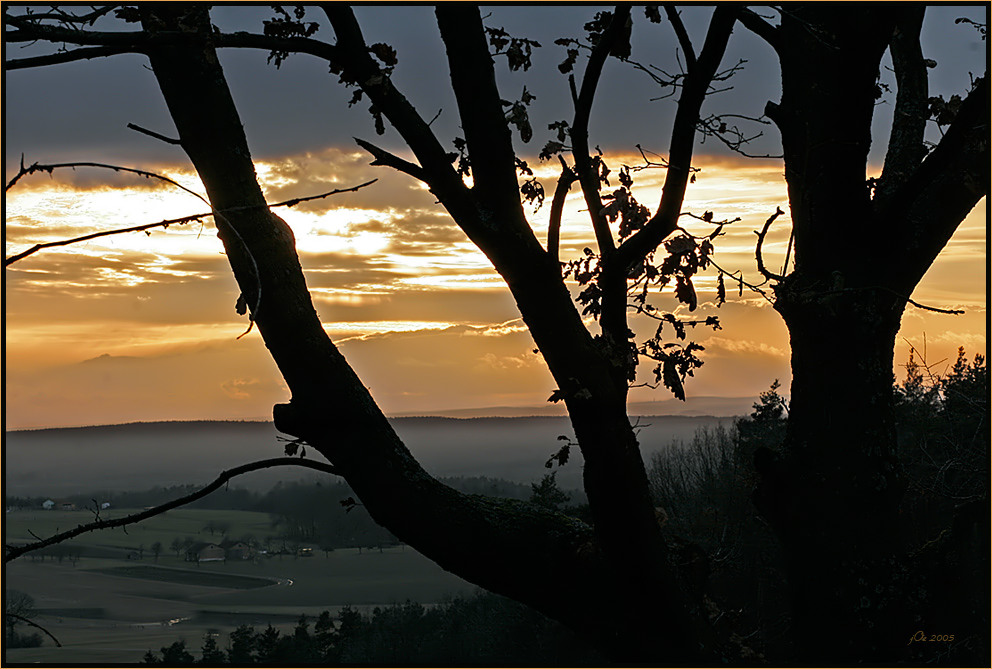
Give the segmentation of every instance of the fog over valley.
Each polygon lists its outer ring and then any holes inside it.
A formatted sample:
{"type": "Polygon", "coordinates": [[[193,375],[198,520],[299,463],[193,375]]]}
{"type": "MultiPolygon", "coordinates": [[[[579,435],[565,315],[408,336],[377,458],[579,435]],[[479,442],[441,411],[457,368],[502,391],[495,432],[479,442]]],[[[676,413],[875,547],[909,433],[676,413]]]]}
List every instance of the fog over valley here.
{"type": "MultiPolygon", "coordinates": [[[[9,497],[49,496],[137,490],[160,486],[209,483],[223,470],[248,462],[284,455],[284,446],[272,424],[265,422],[165,422],[6,432],[5,494],[9,497]]],[[[543,464],[565,443],[557,437],[572,435],[567,418],[558,416],[467,418],[401,417],[391,421],[401,438],[429,472],[437,476],[485,476],[523,483],[538,482],[547,471],[543,464]]],[[[709,416],[655,416],[640,418],[639,438],[645,458],[676,440],[689,441],[699,427],[730,423],[732,419],[709,416]]],[[[279,467],[241,475],[229,484],[259,491],[267,489],[279,481],[310,480],[322,476],[304,468],[279,467]]],[[[573,448],[569,463],[557,469],[558,483],[565,489],[581,489],[581,454],[573,448]]]]}

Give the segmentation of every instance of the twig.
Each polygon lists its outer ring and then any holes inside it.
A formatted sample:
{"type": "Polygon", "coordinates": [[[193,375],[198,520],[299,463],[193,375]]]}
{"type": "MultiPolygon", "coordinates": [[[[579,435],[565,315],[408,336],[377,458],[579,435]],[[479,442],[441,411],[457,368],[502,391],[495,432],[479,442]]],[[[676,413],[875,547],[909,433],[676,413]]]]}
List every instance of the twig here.
{"type": "Polygon", "coordinates": [[[292,457],[283,457],[263,460],[238,466],[222,472],[212,483],[190,494],[138,513],[115,519],[102,520],[78,526],[72,529],[26,545],[16,547],[10,546],[5,547],[4,563],[9,562],[29,552],[62,542],[88,532],[133,524],[202,498],[219,488],[232,478],[242,474],[267,468],[286,465],[297,465],[336,475],[340,474],[337,468],[328,463],[292,457]]]}
{"type": "Polygon", "coordinates": [[[240,335],[238,339],[248,334],[252,329],[254,321],[260,309],[262,294],[261,278],[257,262],[248,245],[236,228],[228,219],[219,212],[215,210],[207,198],[168,177],[156,173],[138,169],[101,163],[87,162],[65,163],[46,165],[35,163],[27,168],[23,167],[23,161],[18,173],[7,185],[5,191],[10,189],[21,177],[40,171],[45,171],[51,174],[55,169],[64,168],[88,167],[112,170],[116,172],[125,172],[159,180],[172,185],[194,196],[209,206],[216,220],[223,222],[239,241],[242,245],[254,269],[257,290],[256,299],[249,316],[249,325],[245,332],[240,335]]]}
{"type": "Polygon", "coordinates": [[[128,128],[147,135],[173,145],[181,145],[181,140],[167,137],[156,132],[144,128],[133,123],[128,123],[126,127],[128,128]]]}
{"type": "Polygon", "coordinates": [[[427,184],[428,179],[426,171],[418,165],[400,158],[389,152],[379,147],[359,138],[355,137],[354,139],[359,146],[369,152],[376,159],[370,164],[376,166],[387,166],[393,168],[427,184]]]}
{"type": "MultiPolygon", "coordinates": [[[[229,213],[261,208],[261,205],[234,207],[222,210],[206,212],[163,221],[114,230],[103,231],[65,240],[60,240],[37,244],[25,251],[5,259],[4,265],[8,266],[45,248],[64,246],[105,236],[149,230],[158,227],[167,227],[174,224],[182,225],[192,222],[200,221],[204,218],[221,213],[229,213]]],[[[348,192],[353,192],[377,182],[375,179],[359,185],[344,189],[337,189],[316,195],[292,199],[266,206],[271,208],[284,206],[291,207],[304,202],[325,198],[337,194],[348,192]]]]}
{"type": "Polygon", "coordinates": [[[63,646],[56,637],[52,633],[42,626],[23,616],[11,613],[4,613],[5,617],[15,619],[40,630],[49,636],[58,647],[63,646]]]}
{"type": "Polygon", "coordinates": [[[778,207],[776,207],[776,212],[770,217],[766,221],[761,231],[756,233],[758,238],[755,252],[758,270],[767,279],[780,281],[784,280],[784,276],[768,271],[764,264],[761,250],[764,239],[771,225],[778,217],[785,213],[778,207]]]}
{"type": "Polygon", "coordinates": [[[144,231],[158,227],[167,227],[173,224],[184,224],[196,221],[211,214],[207,213],[166,220],[160,222],[135,226],[121,229],[103,231],[69,239],[36,244],[25,251],[6,258],[4,262],[5,267],[46,248],[65,246],[101,237],[132,232],[144,231]]]}
{"type": "MultiPolygon", "coordinates": [[[[960,315],[966,313],[964,310],[946,309],[937,308],[922,304],[910,298],[905,298],[908,303],[918,308],[938,313],[953,315],[960,315]]],[[[889,288],[885,290],[895,293],[895,291],[891,291],[889,288]]],[[[899,297],[903,297],[903,296],[896,293],[899,297]]]]}
{"type": "Polygon", "coordinates": [[[774,305],[774,301],[759,287],[767,283],[767,278],[759,284],[753,284],[748,282],[743,279],[743,272],[739,270],[731,272],[723,268],[710,257],[708,260],[711,265],[738,283],[739,286],[746,287],[750,290],[759,294],[766,299],[769,303],[774,305]]]}

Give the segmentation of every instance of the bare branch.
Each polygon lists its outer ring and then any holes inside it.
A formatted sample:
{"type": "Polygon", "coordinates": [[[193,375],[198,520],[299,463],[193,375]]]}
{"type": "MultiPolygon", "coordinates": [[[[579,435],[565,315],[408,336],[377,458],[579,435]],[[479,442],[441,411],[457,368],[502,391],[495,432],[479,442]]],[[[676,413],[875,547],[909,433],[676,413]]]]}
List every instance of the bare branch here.
{"type": "Polygon", "coordinates": [[[338,471],[332,464],[295,457],[281,457],[268,459],[245,464],[224,471],[210,484],[190,494],[138,513],[114,519],[102,520],[80,525],[70,530],[53,535],[45,539],[21,546],[5,546],[4,563],[9,562],[27,553],[68,540],[85,533],[100,530],[127,526],[161,514],[167,511],[190,503],[205,496],[218,489],[231,479],[245,473],[273,467],[291,465],[301,466],[338,476],[338,471]]]}
{"type": "Polygon", "coordinates": [[[510,220],[522,217],[514,151],[510,126],[497,85],[493,60],[478,7],[465,3],[440,3],[434,8],[437,24],[445,48],[452,89],[455,96],[460,122],[470,160],[473,179],[473,191],[488,207],[513,208],[503,213],[501,225],[508,225],[510,220]]]}
{"type": "Polygon", "coordinates": [[[376,159],[370,164],[377,166],[387,166],[409,175],[425,183],[429,180],[422,167],[413,163],[400,158],[379,147],[359,138],[353,138],[358,145],[370,153],[376,159]]]}
{"type": "Polygon", "coordinates": [[[21,615],[10,613],[4,613],[5,617],[14,619],[36,628],[42,631],[52,639],[56,646],[61,647],[63,646],[59,641],[49,630],[35,622],[21,615]]]}
{"type": "Polygon", "coordinates": [[[923,55],[920,39],[925,10],[925,5],[910,5],[902,19],[898,22],[890,43],[890,50],[898,86],[891,130],[882,172],[875,194],[878,207],[906,182],[926,155],[924,137],[928,115],[928,94],[927,65],[923,55]]]}
{"type": "Polygon", "coordinates": [[[31,21],[48,20],[55,20],[64,24],[88,24],[92,25],[96,19],[106,15],[121,6],[116,4],[112,4],[100,7],[87,14],[81,15],[76,15],[63,11],[57,7],[52,7],[53,12],[48,14],[36,14],[22,15],[17,18],[30,19],[31,21]]]}
{"type": "MultiPolygon", "coordinates": [[[[60,240],[38,244],[25,251],[5,259],[4,265],[8,266],[43,249],[69,245],[101,237],[132,232],[144,231],[160,227],[166,228],[174,224],[180,225],[192,222],[202,221],[203,218],[214,216],[219,213],[230,213],[261,208],[256,206],[246,206],[226,209],[219,212],[212,211],[203,213],[120,229],[99,232],[65,240],[60,240]]],[[[285,206],[291,207],[304,202],[325,198],[334,195],[349,192],[353,192],[375,183],[378,180],[373,180],[345,189],[337,189],[316,195],[292,199],[268,205],[269,208],[285,206]]]]}
{"type": "Polygon", "coordinates": [[[5,192],[9,190],[23,177],[38,172],[46,172],[50,174],[56,169],[84,167],[107,169],[117,172],[125,172],[152,179],[156,179],[174,186],[198,198],[209,206],[209,202],[201,195],[166,176],[144,170],[108,164],[91,162],[77,162],[48,164],[34,163],[28,167],[24,167],[23,161],[18,172],[5,187],[5,192]]]}
{"type": "Polygon", "coordinates": [[[785,213],[778,207],[776,207],[776,212],[770,217],[766,221],[761,231],[757,233],[757,240],[755,254],[759,273],[767,279],[780,281],[784,280],[784,276],[768,271],[764,264],[761,249],[766,235],[771,225],[778,217],[785,213]]]}
{"type": "Polygon", "coordinates": [[[619,249],[621,261],[626,268],[631,269],[639,263],[669,235],[677,225],[690,175],[695,135],[700,116],[700,110],[721,62],[740,8],[732,5],[719,5],[713,12],[703,46],[695,65],[687,74],[683,84],[672,132],[668,159],[669,164],[658,209],[645,226],[622,243],[619,249]]]}
{"type": "Polygon", "coordinates": [[[15,70],[32,68],[103,57],[134,52],[135,49],[128,47],[101,46],[87,47],[40,56],[7,60],[3,63],[5,70],[15,70]]]}
{"type": "Polygon", "coordinates": [[[570,129],[575,167],[588,209],[601,255],[606,259],[616,248],[608,223],[602,212],[603,204],[599,194],[600,181],[591,159],[588,138],[588,128],[592,105],[605,62],[618,39],[623,35],[630,13],[630,6],[618,6],[615,10],[610,24],[594,47],[589,57],[576,100],[574,118],[570,129]]]}
{"type": "Polygon", "coordinates": [[[672,25],[684,54],[688,68],[691,69],[695,67],[696,61],[696,57],[693,46],[686,29],[677,10],[674,5],[666,3],[664,7],[667,17],[672,25]]]}
{"type": "Polygon", "coordinates": [[[153,131],[144,128],[133,123],[128,123],[126,127],[133,130],[160,140],[167,143],[175,145],[181,145],[181,140],[170,138],[153,131]]]}
{"type": "Polygon", "coordinates": [[[953,309],[943,309],[922,304],[910,298],[905,298],[908,303],[918,308],[933,312],[951,315],[960,315],[965,313],[965,310],[953,309]]]}
{"type": "Polygon", "coordinates": [[[739,285],[741,295],[745,286],[750,290],[761,295],[765,300],[774,306],[774,301],[768,297],[768,293],[760,288],[769,280],[767,278],[759,284],[754,284],[744,280],[742,270],[738,270],[731,272],[727,270],[714,261],[711,256],[709,263],[720,272],[729,277],[739,285]]]}
{"type": "Polygon", "coordinates": [[[778,28],[768,23],[765,19],[749,8],[745,8],[738,17],[738,21],[749,30],[763,39],[774,49],[778,51],[780,47],[781,40],[778,28]]]}
{"type": "Polygon", "coordinates": [[[25,258],[43,249],[70,245],[101,237],[126,233],[144,231],[160,227],[167,227],[174,224],[181,225],[202,220],[202,218],[210,215],[210,213],[206,213],[165,220],[155,223],[146,224],[120,229],[103,231],[68,239],[36,244],[25,251],[6,258],[4,262],[5,267],[25,258]]]}
{"type": "Polygon", "coordinates": [[[579,177],[574,172],[568,165],[560,154],[558,157],[562,167],[562,173],[558,180],[552,202],[550,214],[547,243],[547,251],[555,260],[559,261],[559,246],[561,219],[565,200],[571,186],[579,177]]]}

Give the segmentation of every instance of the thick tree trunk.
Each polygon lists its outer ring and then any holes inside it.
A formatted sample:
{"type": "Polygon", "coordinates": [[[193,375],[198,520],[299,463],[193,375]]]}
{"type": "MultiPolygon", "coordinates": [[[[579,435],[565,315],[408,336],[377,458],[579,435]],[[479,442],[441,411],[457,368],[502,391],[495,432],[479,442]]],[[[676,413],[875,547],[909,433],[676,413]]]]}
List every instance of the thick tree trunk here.
{"type": "Polygon", "coordinates": [[[892,406],[893,349],[907,295],[895,290],[873,256],[879,252],[878,226],[873,225],[871,193],[865,182],[879,60],[893,32],[895,13],[873,6],[842,13],[816,4],[794,6],[784,13],[781,27],[782,101],[767,110],[781,130],[796,246],[796,269],[776,287],[776,309],[784,317],[791,337],[793,379],[786,443],[779,454],[759,450],[754,461],[762,479],[755,500],[762,515],[774,526],[783,545],[792,597],[793,650],[799,662],[892,662],[913,630],[905,597],[903,545],[899,535],[898,507],[903,491],[897,459],[892,406]]]}
{"type": "MultiPolygon", "coordinates": [[[[576,520],[513,501],[460,494],[427,475],[401,442],[366,389],[323,330],[309,296],[291,229],[265,206],[241,124],[213,48],[206,40],[177,47],[164,47],[148,55],[185,149],[201,177],[217,216],[218,232],[258,329],[293,394],[291,403],[275,407],[276,428],[305,439],[339,469],[375,520],[446,569],[489,590],[517,599],[559,620],[622,659],[671,663],[693,662],[701,658],[700,636],[673,576],[648,497],[643,464],[624,407],[623,396],[611,384],[609,366],[600,357],[592,338],[560,325],[577,319],[556,267],[549,262],[505,261],[502,254],[493,254],[553,371],[567,390],[566,399],[585,452],[596,531],[576,520]]],[[[167,7],[145,9],[144,23],[147,30],[182,30],[209,36],[208,17],[203,9],[167,7]]]]}
{"type": "Polygon", "coordinates": [[[783,545],[792,597],[793,649],[798,659],[841,663],[894,661],[894,651],[909,637],[913,620],[906,603],[905,557],[897,509],[904,489],[895,455],[895,434],[892,406],[892,368],[894,341],[902,308],[901,300],[883,292],[859,291],[804,299],[780,289],[776,307],[784,317],[791,335],[793,380],[786,442],[782,453],[758,452],[756,462],[762,481],[754,497],[760,512],[774,527],[783,545]]]}

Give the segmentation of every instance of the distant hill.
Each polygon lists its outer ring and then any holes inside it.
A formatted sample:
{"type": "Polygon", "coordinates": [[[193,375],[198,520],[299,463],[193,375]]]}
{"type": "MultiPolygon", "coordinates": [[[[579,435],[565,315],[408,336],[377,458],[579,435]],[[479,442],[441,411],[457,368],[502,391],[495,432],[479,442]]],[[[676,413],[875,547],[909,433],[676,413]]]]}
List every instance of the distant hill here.
{"type": "MultiPolygon", "coordinates": [[[[207,484],[222,470],[247,462],[283,455],[284,446],[271,422],[200,422],[165,422],[5,432],[5,494],[12,496],[61,496],[86,492],[142,490],[157,485],[207,484]]],[[[397,432],[425,468],[436,476],[488,476],[528,484],[538,481],[547,471],[543,464],[561,445],[558,435],[573,436],[567,418],[556,416],[461,418],[446,417],[402,417],[390,419],[397,432]]],[[[658,416],[639,418],[639,438],[645,453],[671,445],[673,439],[688,441],[698,428],[732,421],[711,416],[658,416]]],[[[281,480],[311,480],[323,475],[302,468],[280,467],[256,472],[237,478],[233,484],[263,491],[281,480]]],[[[581,488],[581,457],[576,448],[573,459],[559,471],[558,480],[563,488],[581,488]]]]}
{"type": "MultiPolygon", "coordinates": [[[[635,416],[703,416],[728,417],[750,414],[755,397],[728,397],[702,396],[700,397],[688,397],[685,402],[672,398],[658,401],[632,402],[628,403],[628,414],[635,416]]],[[[430,416],[458,418],[556,416],[566,416],[565,407],[559,403],[550,403],[540,406],[500,406],[432,411],[430,416]]],[[[424,412],[401,412],[392,415],[399,417],[424,416],[424,412]]]]}

